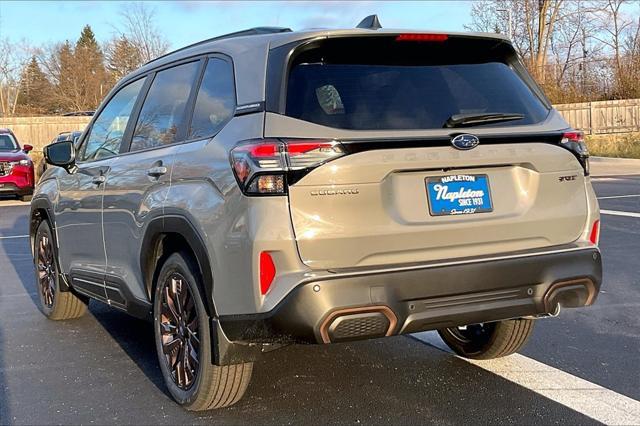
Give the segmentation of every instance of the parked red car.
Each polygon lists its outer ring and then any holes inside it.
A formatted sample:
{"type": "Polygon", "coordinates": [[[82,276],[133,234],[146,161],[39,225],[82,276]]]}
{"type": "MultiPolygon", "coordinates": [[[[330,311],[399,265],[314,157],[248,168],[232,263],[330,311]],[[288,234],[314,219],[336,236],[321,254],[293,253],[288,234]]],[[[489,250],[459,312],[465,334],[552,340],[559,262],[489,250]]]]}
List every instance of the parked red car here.
{"type": "Polygon", "coordinates": [[[16,195],[23,201],[29,201],[33,193],[35,183],[33,162],[27,154],[34,148],[30,145],[25,145],[21,148],[16,137],[10,129],[0,129],[0,195],[16,195]]]}

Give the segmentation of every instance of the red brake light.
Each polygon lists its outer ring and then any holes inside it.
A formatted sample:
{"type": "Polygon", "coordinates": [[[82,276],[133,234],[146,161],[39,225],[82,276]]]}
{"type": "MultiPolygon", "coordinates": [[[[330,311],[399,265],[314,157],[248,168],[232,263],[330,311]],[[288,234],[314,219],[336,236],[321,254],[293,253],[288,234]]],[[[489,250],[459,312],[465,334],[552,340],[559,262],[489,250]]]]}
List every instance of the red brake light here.
{"type": "Polygon", "coordinates": [[[599,240],[600,224],[600,220],[597,220],[593,223],[589,239],[592,244],[597,245],[599,240]]]}
{"type": "Polygon", "coordinates": [[[431,42],[443,42],[449,39],[447,34],[428,34],[420,33],[422,34],[410,33],[404,33],[406,34],[401,34],[396,37],[396,41],[413,41],[424,42],[422,41],[431,42]]]}
{"type": "Polygon", "coordinates": [[[231,151],[231,165],[240,187],[246,195],[281,195],[286,193],[285,175],[290,171],[309,170],[331,160],[346,155],[343,146],[338,142],[331,140],[297,139],[260,139],[242,142],[231,151]]]}
{"type": "Polygon", "coordinates": [[[276,273],[275,265],[271,256],[268,252],[261,252],[259,259],[260,288],[260,290],[262,295],[265,295],[268,291],[272,283],[276,273]]]}
{"type": "Polygon", "coordinates": [[[571,132],[566,132],[563,134],[562,143],[573,142],[579,143],[580,142],[584,142],[584,133],[580,131],[569,131],[571,132]]]}

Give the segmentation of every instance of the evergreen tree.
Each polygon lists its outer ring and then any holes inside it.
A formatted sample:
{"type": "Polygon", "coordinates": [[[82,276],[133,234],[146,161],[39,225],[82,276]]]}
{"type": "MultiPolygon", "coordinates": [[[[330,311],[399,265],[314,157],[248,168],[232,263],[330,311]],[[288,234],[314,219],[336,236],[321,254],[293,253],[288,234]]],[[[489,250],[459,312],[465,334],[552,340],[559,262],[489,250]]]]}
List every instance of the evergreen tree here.
{"type": "Polygon", "coordinates": [[[41,69],[39,63],[33,55],[31,59],[22,72],[20,83],[20,90],[17,103],[22,113],[46,113],[51,105],[51,84],[41,69]]]}
{"type": "Polygon", "coordinates": [[[110,72],[111,72],[114,82],[116,82],[129,73],[135,70],[142,65],[144,61],[140,52],[132,42],[126,36],[121,36],[113,41],[106,47],[107,67],[110,72]]]}

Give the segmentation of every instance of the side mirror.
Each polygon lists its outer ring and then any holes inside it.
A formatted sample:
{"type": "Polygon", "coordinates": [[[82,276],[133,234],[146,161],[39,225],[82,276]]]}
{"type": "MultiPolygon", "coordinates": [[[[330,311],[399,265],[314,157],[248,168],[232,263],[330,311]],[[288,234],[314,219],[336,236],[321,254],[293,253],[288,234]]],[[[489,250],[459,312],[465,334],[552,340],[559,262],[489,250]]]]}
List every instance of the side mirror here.
{"type": "Polygon", "coordinates": [[[33,150],[33,146],[31,145],[26,144],[24,145],[23,146],[23,151],[26,153],[28,153],[33,150]]]}
{"type": "Polygon", "coordinates": [[[64,168],[68,173],[72,173],[76,171],[75,160],[76,153],[74,145],[72,141],[62,141],[45,146],[43,150],[45,161],[49,164],[64,168]]]}

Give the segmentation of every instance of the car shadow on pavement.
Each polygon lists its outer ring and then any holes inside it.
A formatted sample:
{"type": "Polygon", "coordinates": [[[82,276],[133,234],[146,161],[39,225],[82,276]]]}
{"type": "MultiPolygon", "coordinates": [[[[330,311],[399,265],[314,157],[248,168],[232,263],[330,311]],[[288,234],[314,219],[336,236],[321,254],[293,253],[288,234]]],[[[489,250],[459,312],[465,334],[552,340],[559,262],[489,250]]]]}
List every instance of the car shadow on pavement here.
{"type": "Polygon", "coordinates": [[[162,392],[170,397],[157,361],[152,322],[138,319],[108,306],[100,302],[91,300],[90,305],[90,312],[102,327],[154,385],[162,392]]]}

